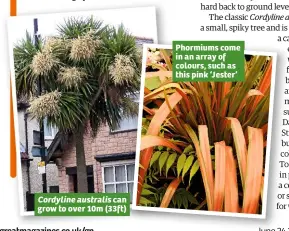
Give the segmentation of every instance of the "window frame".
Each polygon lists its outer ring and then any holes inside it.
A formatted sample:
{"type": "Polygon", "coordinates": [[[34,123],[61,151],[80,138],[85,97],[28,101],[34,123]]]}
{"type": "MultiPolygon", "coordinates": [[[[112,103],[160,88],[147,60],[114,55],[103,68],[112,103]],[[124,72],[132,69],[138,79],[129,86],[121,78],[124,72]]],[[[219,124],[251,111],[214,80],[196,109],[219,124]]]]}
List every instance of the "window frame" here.
{"type": "MultiPolygon", "coordinates": [[[[125,132],[136,131],[138,128],[138,116],[140,115],[138,115],[134,117],[131,117],[132,119],[136,117],[137,122],[136,127],[137,128],[130,128],[120,129],[122,128],[116,129],[114,130],[110,129],[110,133],[113,134],[125,132]]],[[[136,92],[135,95],[136,96],[132,96],[133,100],[139,104],[140,100],[140,92],[136,92]]],[[[127,119],[126,117],[125,119],[127,119]]]]}
{"type": "Polygon", "coordinates": [[[58,128],[54,126],[50,125],[48,126],[47,121],[45,118],[43,121],[43,126],[46,127],[44,126],[49,127],[50,127],[51,131],[51,136],[45,135],[45,128],[42,129],[44,129],[44,139],[47,140],[53,140],[58,131],[58,128]]]}
{"type": "MultiPolygon", "coordinates": [[[[120,129],[122,128],[114,130],[111,129],[110,132],[112,134],[114,134],[126,132],[137,131],[138,127],[138,123],[137,125],[136,128],[126,128],[120,129]]],[[[136,121],[138,122],[138,120],[136,121]]]]}
{"type": "MultiPolygon", "coordinates": [[[[114,193],[116,193],[116,185],[119,184],[126,184],[126,188],[128,194],[129,193],[128,186],[129,183],[133,183],[134,186],[134,179],[133,179],[130,181],[128,181],[127,176],[127,165],[134,165],[135,167],[135,161],[134,159],[130,159],[131,160],[129,160],[109,161],[101,164],[102,172],[103,191],[103,193],[107,193],[105,191],[105,186],[108,185],[114,185],[114,193]],[[117,167],[118,166],[125,166],[125,175],[126,181],[122,181],[116,182],[115,175],[115,167],[117,167]],[[107,183],[105,182],[104,173],[104,168],[106,168],[107,167],[113,167],[114,181],[112,182],[107,183]]],[[[133,170],[135,171],[135,169],[133,170]]],[[[133,173],[135,174],[135,172],[133,173]]]]}
{"type": "MultiPolygon", "coordinates": [[[[50,186],[49,187],[49,192],[50,194],[52,190],[50,189],[53,187],[58,189],[58,192],[57,193],[60,193],[60,189],[59,185],[52,185],[50,186]]],[[[53,192],[55,193],[57,192],[53,192]]]]}

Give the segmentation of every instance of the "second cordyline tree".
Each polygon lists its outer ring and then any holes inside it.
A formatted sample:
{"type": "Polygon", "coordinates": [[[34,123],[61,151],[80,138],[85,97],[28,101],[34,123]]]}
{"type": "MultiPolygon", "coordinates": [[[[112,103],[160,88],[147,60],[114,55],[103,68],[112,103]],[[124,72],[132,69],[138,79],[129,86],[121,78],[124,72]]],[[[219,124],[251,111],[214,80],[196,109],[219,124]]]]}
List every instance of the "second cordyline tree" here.
{"type": "Polygon", "coordinates": [[[113,129],[117,127],[121,119],[137,113],[137,105],[132,99],[139,90],[141,62],[140,50],[136,46],[135,38],[121,24],[117,29],[92,18],[70,18],[58,26],[58,34],[52,37],[46,37],[40,40],[36,46],[28,33],[25,39],[19,42],[14,49],[17,96],[26,98],[30,100],[29,112],[38,120],[47,119],[47,123],[57,127],[62,134],[72,134],[75,141],[77,169],[77,184],[78,192],[88,192],[86,165],[84,145],[84,136],[87,131],[95,136],[101,124],[106,123],[113,129]],[[41,96],[37,96],[37,82],[40,77],[44,91],[41,96]]]}

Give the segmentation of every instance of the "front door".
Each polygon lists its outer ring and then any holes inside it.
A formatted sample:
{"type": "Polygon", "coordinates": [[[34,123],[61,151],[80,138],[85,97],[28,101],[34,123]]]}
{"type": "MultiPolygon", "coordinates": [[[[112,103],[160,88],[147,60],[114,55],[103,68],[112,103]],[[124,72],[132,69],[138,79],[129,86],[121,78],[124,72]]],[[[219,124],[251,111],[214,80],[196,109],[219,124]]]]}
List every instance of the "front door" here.
{"type": "MultiPolygon", "coordinates": [[[[77,193],[78,192],[77,183],[77,176],[76,167],[69,167],[71,168],[66,168],[66,174],[69,175],[71,185],[72,184],[73,184],[72,186],[73,192],[77,193]]],[[[87,166],[87,177],[88,189],[88,193],[94,193],[94,180],[93,171],[93,167],[94,166],[91,165],[87,166]]]]}

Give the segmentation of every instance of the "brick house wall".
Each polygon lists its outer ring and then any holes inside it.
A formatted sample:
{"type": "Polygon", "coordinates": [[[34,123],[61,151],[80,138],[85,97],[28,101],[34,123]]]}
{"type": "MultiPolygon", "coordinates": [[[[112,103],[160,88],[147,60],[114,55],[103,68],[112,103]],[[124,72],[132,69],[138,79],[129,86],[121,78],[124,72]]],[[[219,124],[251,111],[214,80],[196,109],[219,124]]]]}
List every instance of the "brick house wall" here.
{"type": "MultiPolygon", "coordinates": [[[[70,177],[66,172],[66,168],[72,167],[76,167],[76,152],[74,144],[74,140],[70,140],[65,146],[63,153],[60,159],[61,159],[60,163],[58,165],[59,186],[59,192],[73,192],[73,188],[72,183],[70,177]]],[[[91,144],[93,139],[91,135],[88,132],[84,137],[84,145],[85,153],[86,165],[93,165],[94,159],[93,160],[92,150],[92,146],[91,144]]]]}
{"type": "MultiPolygon", "coordinates": [[[[121,153],[135,152],[136,146],[137,130],[123,131],[119,132],[111,133],[109,127],[105,125],[100,127],[99,131],[95,137],[92,137],[90,133],[85,134],[84,139],[84,144],[86,161],[86,165],[92,165],[93,167],[94,188],[94,192],[103,192],[103,187],[102,170],[101,163],[94,158],[98,155],[109,155],[121,153]]],[[[66,172],[66,168],[72,167],[76,167],[76,153],[73,140],[71,140],[64,149],[63,156],[62,154],[60,164],[58,167],[59,184],[59,188],[60,192],[73,192],[72,183],[70,177],[66,172]]]]}
{"type": "MultiPolygon", "coordinates": [[[[124,153],[135,152],[136,150],[137,131],[125,131],[113,133],[110,133],[110,130],[108,126],[103,126],[100,130],[93,142],[92,147],[93,153],[95,153],[94,157],[98,155],[109,155],[119,153],[124,153]]],[[[97,188],[99,193],[103,191],[103,187],[102,170],[101,163],[94,158],[95,164],[95,177],[96,179],[95,184],[95,188],[97,188]]]]}

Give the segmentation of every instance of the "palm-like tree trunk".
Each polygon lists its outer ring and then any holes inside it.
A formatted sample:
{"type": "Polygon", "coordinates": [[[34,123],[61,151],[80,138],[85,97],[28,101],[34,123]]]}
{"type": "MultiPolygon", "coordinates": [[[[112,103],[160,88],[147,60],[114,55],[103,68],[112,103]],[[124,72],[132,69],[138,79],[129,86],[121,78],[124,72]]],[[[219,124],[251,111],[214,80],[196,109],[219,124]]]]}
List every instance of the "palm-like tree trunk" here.
{"type": "MultiPolygon", "coordinates": [[[[77,191],[81,193],[87,193],[88,191],[87,173],[86,166],[85,154],[84,145],[84,126],[81,126],[75,134],[75,141],[76,153],[77,173],[77,191]]],[[[105,78],[103,78],[100,86],[97,92],[92,100],[92,105],[94,105],[96,101],[99,97],[101,94],[103,90],[103,86],[105,82],[105,78]]]]}
{"type": "Polygon", "coordinates": [[[85,154],[84,145],[84,128],[82,125],[77,131],[75,134],[75,141],[76,153],[77,173],[77,188],[79,193],[87,193],[88,191],[87,173],[86,164],[85,154]]]}

